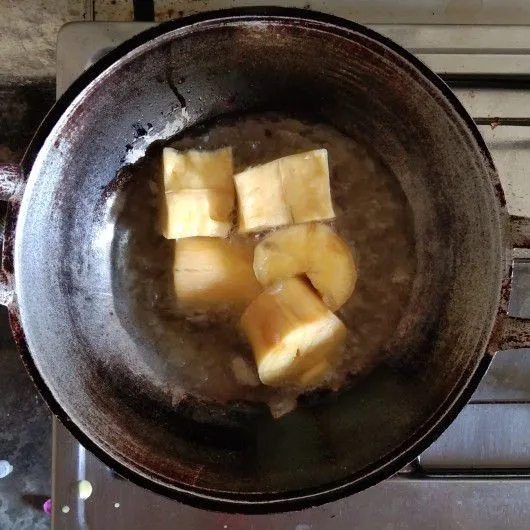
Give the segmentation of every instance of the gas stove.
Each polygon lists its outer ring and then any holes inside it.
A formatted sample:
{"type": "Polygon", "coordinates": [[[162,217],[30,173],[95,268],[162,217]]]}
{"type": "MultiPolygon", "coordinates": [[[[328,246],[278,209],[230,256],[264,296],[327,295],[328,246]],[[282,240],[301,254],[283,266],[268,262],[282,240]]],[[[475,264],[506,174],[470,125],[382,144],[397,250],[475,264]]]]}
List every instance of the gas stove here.
{"type": "MultiPolygon", "coordinates": [[[[192,508],[142,489],[116,475],[79,444],[58,421],[54,421],[53,446],[53,530],[67,530],[125,528],[129,530],[160,529],[339,530],[353,527],[357,530],[442,530],[463,529],[498,530],[527,528],[530,488],[530,350],[500,352],[471,401],[441,438],[416,460],[392,478],[352,497],[305,511],[273,515],[247,516],[208,512],[192,508]],[[75,484],[82,479],[90,480],[94,493],[86,500],[80,499],[75,484]]],[[[501,177],[510,213],[530,217],[530,178],[527,173],[530,162],[530,26],[384,25],[371,26],[411,51],[446,80],[476,121],[491,151],[501,177]]],[[[69,24],[60,31],[57,47],[57,96],[61,94],[85,68],[119,43],[152,25],[148,23],[118,23],[91,22],[69,24]]],[[[530,317],[530,259],[524,256],[514,265],[514,286],[510,302],[510,314],[530,317]]]]}

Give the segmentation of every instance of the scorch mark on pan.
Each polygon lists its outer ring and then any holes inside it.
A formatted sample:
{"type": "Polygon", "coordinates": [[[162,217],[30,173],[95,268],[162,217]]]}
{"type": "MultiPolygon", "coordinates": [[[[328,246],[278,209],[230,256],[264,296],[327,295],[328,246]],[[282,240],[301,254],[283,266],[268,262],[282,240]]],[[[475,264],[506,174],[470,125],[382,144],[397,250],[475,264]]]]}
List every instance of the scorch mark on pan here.
{"type": "Polygon", "coordinates": [[[200,465],[202,466],[198,466],[197,470],[191,481],[192,486],[193,485],[196,485],[197,482],[205,467],[205,465],[200,465]]]}

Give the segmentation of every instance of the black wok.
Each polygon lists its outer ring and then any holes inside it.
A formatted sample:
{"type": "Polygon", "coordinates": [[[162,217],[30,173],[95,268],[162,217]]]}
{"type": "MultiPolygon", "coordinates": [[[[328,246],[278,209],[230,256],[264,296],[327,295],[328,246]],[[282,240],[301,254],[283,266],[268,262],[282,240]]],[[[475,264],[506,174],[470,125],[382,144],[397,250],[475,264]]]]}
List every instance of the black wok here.
{"type": "Polygon", "coordinates": [[[27,368],[54,413],[86,447],[122,475],[152,490],[201,507],[226,511],[261,512],[298,509],[352,494],[391,475],[425,449],[449,424],[469,398],[497,350],[530,344],[530,324],[506,316],[513,247],[530,244],[528,222],[508,218],[500,183],[486,147],[471,119],[445,84],[424,65],[389,40],[361,26],[334,17],[295,9],[260,8],[217,12],[170,22],[148,31],[122,45],[87,71],[56,104],[36,134],[20,166],[1,167],[1,192],[9,204],[3,247],[2,301],[9,307],[12,328],[27,368]],[[117,316],[113,286],[112,239],[121,186],[117,173],[123,165],[141,156],[151,142],[167,138],[195,124],[222,115],[280,109],[312,116],[368,143],[399,180],[413,213],[416,240],[417,270],[408,310],[394,332],[393,355],[367,378],[339,396],[312,402],[279,420],[242,408],[200,403],[167,383],[162,366],[146,353],[142,336],[130,332],[126,316],[117,316]]]}

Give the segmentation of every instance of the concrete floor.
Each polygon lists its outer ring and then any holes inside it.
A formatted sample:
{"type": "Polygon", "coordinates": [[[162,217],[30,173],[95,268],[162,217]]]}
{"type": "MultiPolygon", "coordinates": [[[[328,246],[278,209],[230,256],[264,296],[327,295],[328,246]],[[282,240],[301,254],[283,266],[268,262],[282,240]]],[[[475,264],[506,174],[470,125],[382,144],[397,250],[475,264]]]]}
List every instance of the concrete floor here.
{"type": "Polygon", "coordinates": [[[44,530],[50,527],[50,517],[42,511],[43,502],[50,497],[51,487],[51,419],[48,411],[35,390],[12,343],[7,338],[7,320],[3,310],[0,319],[0,329],[3,334],[2,340],[3,346],[0,352],[1,391],[0,408],[0,459],[8,460],[13,467],[12,473],[0,481],[0,529],[5,530],[44,530]]]}
{"type": "Polygon", "coordinates": [[[51,78],[55,77],[55,43],[58,29],[65,23],[72,20],[82,20],[84,13],[84,0],[61,0],[45,1],[23,0],[0,0],[0,79],[7,78],[11,81],[15,78],[35,79],[51,78]]]}
{"type": "MultiPolygon", "coordinates": [[[[11,337],[5,308],[0,309],[0,460],[8,460],[14,469],[12,473],[0,481],[0,530],[46,530],[50,524],[49,516],[42,511],[42,502],[51,495],[51,417],[25,370],[11,337]]],[[[53,78],[11,81],[7,84],[0,84],[0,163],[19,160],[37,126],[54,101],[55,84],[53,78]]]]}

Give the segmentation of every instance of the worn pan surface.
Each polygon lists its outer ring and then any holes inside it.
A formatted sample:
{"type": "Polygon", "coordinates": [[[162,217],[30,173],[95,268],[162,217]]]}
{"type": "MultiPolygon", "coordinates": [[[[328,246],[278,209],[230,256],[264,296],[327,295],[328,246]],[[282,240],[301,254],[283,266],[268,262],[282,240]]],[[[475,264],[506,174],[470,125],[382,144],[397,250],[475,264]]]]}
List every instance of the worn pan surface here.
{"type": "Polygon", "coordinates": [[[201,507],[230,511],[263,512],[302,508],[353,493],[391,475],[418,454],[448,425],[469,397],[498,349],[527,344],[530,324],[505,317],[510,285],[512,246],[528,244],[528,222],[519,219],[513,242],[500,184],[484,142],[472,122],[448,88],[421,63],[387,39],[359,25],[330,16],[291,9],[263,8],[216,12],[167,23],[146,32],[116,49],[82,76],[51,111],[28,150],[21,167],[2,167],[2,193],[10,203],[4,242],[2,300],[9,306],[12,327],[25,362],[50,407],[84,445],[123,475],[148,488],[201,507]],[[396,330],[394,355],[367,379],[339,397],[302,408],[276,422],[266,414],[249,415],[243,410],[198,405],[166,382],[163,367],[144,352],[141,338],[129,332],[125,316],[117,316],[113,278],[112,243],[120,185],[115,175],[125,163],[140,157],[151,141],[165,138],[207,119],[226,114],[279,109],[303,112],[367,141],[398,178],[414,213],[418,270],[408,311],[396,330]]]}

